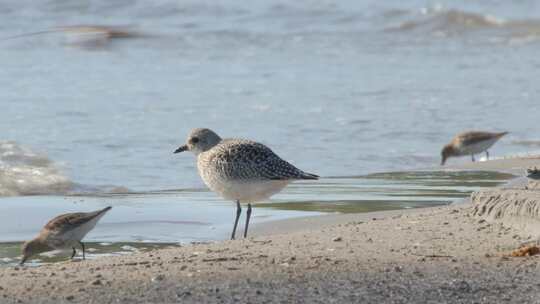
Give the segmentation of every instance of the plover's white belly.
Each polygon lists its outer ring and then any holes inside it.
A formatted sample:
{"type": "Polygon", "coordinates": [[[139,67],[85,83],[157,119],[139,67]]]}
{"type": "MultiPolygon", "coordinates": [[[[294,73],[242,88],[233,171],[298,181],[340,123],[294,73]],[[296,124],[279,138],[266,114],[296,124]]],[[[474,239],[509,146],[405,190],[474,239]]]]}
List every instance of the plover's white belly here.
{"type": "Polygon", "coordinates": [[[224,180],[217,178],[210,178],[206,179],[203,177],[205,184],[213,191],[217,193],[226,199],[233,200],[239,200],[242,202],[255,202],[264,200],[281,191],[290,181],[285,180],[280,180],[272,181],[274,180],[262,181],[234,181],[224,180]]]}
{"type": "Polygon", "coordinates": [[[464,155],[477,154],[485,151],[491,147],[498,139],[499,138],[495,138],[493,139],[492,139],[481,141],[477,143],[466,145],[461,145],[459,149],[460,153],[460,154],[464,155]]]}
{"type": "Polygon", "coordinates": [[[306,178],[311,176],[296,168],[280,158],[268,148],[260,144],[245,140],[222,140],[221,143],[206,151],[198,154],[197,159],[197,166],[199,174],[207,186],[213,191],[227,199],[245,202],[255,202],[267,199],[274,194],[280,191],[293,180],[306,178]]]}

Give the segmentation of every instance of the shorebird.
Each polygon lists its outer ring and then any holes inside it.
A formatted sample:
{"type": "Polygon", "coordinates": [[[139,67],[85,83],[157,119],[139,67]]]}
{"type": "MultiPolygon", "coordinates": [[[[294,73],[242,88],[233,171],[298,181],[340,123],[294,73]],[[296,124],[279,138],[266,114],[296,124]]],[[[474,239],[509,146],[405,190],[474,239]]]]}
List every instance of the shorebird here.
{"type": "Polygon", "coordinates": [[[198,172],[205,184],[213,191],[225,198],[236,202],[236,214],[231,239],[235,239],[235,234],[241,211],[241,203],[247,203],[247,214],[244,232],[246,238],[252,209],[250,204],[265,199],[280,191],[291,182],[295,180],[314,180],[319,179],[317,175],[304,172],[282,159],[269,148],[262,144],[250,140],[240,139],[223,139],[210,129],[199,128],[191,131],[185,143],[173,152],[178,153],[185,151],[190,151],[196,155],[198,172]]]}
{"type": "Polygon", "coordinates": [[[468,132],[464,132],[456,135],[449,144],[445,145],[441,152],[442,160],[440,165],[444,165],[446,161],[449,157],[454,157],[458,156],[471,155],[473,163],[475,159],[474,155],[485,151],[487,159],[489,159],[489,154],[488,149],[502,137],[509,132],[492,133],[490,132],[470,131],[468,132]]]}
{"type": "Polygon", "coordinates": [[[71,43],[68,44],[92,48],[101,47],[106,45],[114,39],[139,38],[148,37],[148,35],[132,31],[129,27],[123,26],[88,25],[72,25],[70,26],[60,26],[46,30],[22,34],[0,39],[0,41],[4,41],[26,37],[60,32],[64,33],[71,43]]]}
{"type": "Polygon", "coordinates": [[[536,168],[538,167],[532,167],[534,168],[529,168],[526,170],[527,176],[527,178],[535,180],[540,180],[540,169],[536,168]]]}
{"type": "Polygon", "coordinates": [[[36,238],[24,243],[22,247],[23,256],[19,265],[23,265],[28,258],[39,253],[60,249],[72,248],[71,260],[75,256],[76,252],[75,246],[80,245],[83,252],[83,259],[85,259],[85,247],[82,240],[88,232],[92,230],[103,215],[113,207],[109,206],[101,210],[85,213],[70,213],[57,216],[48,222],[42,229],[36,238]]]}

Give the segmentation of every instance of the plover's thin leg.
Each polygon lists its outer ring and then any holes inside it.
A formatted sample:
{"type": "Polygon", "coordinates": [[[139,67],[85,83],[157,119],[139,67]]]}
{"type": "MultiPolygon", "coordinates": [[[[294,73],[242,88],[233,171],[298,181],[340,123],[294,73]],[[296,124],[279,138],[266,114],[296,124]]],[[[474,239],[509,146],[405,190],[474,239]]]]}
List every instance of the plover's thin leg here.
{"type": "Polygon", "coordinates": [[[235,234],[240,215],[241,215],[241,208],[240,201],[238,200],[235,202],[237,203],[236,218],[234,223],[233,232],[232,230],[231,240],[234,240],[235,238],[235,234]]]}
{"type": "Polygon", "coordinates": [[[250,203],[248,203],[248,207],[246,216],[246,221],[244,233],[244,238],[248,237],[247,236],[248,229],[250,218],[252,212],[252,208],[250,203]]]}
{"type": "Polygon", "coordinates": [[[486,155],[486,159],[489,160],[489,154],[488,150],[485,151],[486,155]]]}
{"type": "Polygon", "coordinates": [[[71,259],[73,259],[76,254],[76,251],[75,247],[72,247],[73,251],[72,252],[71,259]]]}
{"type": "Polygon", "coordinates": [[[80,240],[79,243],[81,245],[83,253],[83,260],[85,260],[85,249],[84,242],[83,244],[80,240]]]}
{"type": "Polygon", "coordinates": [[[475,159],[474,154],[471,154],[472,160],[472,162],[475,162],[475,159]]]}

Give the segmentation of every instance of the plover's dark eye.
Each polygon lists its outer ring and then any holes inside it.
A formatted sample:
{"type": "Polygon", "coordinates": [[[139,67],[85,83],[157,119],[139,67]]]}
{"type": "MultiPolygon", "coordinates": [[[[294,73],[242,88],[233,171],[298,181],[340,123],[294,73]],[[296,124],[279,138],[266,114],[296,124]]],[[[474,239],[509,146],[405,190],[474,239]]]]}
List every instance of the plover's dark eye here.
{"type": "Polygon", "coordinates": [[[198,143],[199,142],[199,138],[195,137],[191,138],[190,142],[193,144],[198,143]]]}

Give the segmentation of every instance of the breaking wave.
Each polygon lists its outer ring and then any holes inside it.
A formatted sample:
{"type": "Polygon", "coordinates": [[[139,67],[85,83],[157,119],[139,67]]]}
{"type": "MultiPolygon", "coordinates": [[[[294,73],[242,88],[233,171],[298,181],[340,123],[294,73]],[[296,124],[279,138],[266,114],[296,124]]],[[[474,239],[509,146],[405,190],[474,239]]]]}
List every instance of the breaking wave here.
{"type": "Polygon", "coordinates": [[[420,15],[417,20],[409,20],[403,22],[397,26],[389,28],[389,30],[400,31],[417,31],[421,30],[435,32],[458,32],[470,30],[492,28],[497,28],[505,25],[506,21],[489,15],[483,15],[474,13],[470,13],[456,10],[449,10],[428,14],[428,13],[420,15]]]}
{"type": "Polygon", "coordinates": [[[409,20],[401,21],[398,25],[387,27],[385,31],[396,32],[402,32],[429,33],[434,35],[443,37],[448,36],[463,35],[478,32],[493,31],[495,36],[500,35],[509,39],[510,43],[514,39],[530,39],[534,37],[540,37],[540,19],[508,20],[487,14],[482,14],[452,9],[424,9],[417,13],[412,15],[409,20]]]}
{"type": "Polygon", "coordinates": [[[74,185],[47,156],[36,153],[12,141],[0,141],[0,196],[14,196],[27,195],[50,194],[59,194],[66,193],[72,189],[74,185]]]}

